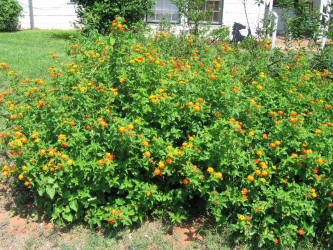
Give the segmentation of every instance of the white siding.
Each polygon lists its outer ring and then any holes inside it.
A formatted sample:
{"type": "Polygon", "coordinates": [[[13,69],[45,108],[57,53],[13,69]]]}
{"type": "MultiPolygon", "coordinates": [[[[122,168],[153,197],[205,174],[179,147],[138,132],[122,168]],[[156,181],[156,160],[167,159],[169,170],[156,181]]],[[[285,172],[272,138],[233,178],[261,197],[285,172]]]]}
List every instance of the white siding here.
{"type": "MultiPolygon", "coordinates": [[[[229,27],[231,32],[233,31],[233,27],[239,24],[247,27],[239,31],[243,35],[247,35],[247,31],[248,27],[247,21],[245,13],[245,9],[243,4],[243,0],[224,0],[223,19],[223,24],[229,27]]],[[[246,11],[248,15],[248,19],[251,30],[254,35],[261,21],[264,17],[264,12],[265,8],[263,4],[259,6],[255,3],[255,0],[246,0],[246,11]]]]}
{"type": "MultiPolygon", "coordinates": [[[[35,28],[40,29],[73,29],[75,28],[74,24],[77,20],[77,16],[75,10],[75,5],[70,3],[70,0],[32,0],[33,4],[34,20],[35,28]]],[[[20,25],[22,29],[31,29],[30,23],[29,6],[29,0],[19,0],[19,2],[23,8],[23,15],[20,20],[20,25]]]]}
{"type": "MultiPolygon", "coordinates": [[[[78,20],[75,11],[75,5],[71,4],[69,0],[32,0],[33,6],[35,28],[40,29],[71,29],[75,28],[74,23],[78,20]]],[[[229,26],[231,33],[235,24],[239,26],[243,25],[246,27],[238,31],[245,36],[248,32],[248,26],[245,14],[245,10],[243,4],[243,0],[224,0],[222,23],[229,26]]],[[[260,22],[264,15],[264,5],[259,6],[255,4],[255,0],[245,0],[250,26],[254,34],[260,22]]],[[[29,4],[29,0],[18,0],[24,9],[22,18],[20,20],[21,29],[30,29],[29,4]]],[[[173,26],[176,31],[180,31],[184,26],[186,20],[182,19],[182,24],[173,26]]],[[[155,29],[158,25],[150,25],[155,29]]],[[[217,28],[219,25],[213,25],[213,28],[217,28]]]]}

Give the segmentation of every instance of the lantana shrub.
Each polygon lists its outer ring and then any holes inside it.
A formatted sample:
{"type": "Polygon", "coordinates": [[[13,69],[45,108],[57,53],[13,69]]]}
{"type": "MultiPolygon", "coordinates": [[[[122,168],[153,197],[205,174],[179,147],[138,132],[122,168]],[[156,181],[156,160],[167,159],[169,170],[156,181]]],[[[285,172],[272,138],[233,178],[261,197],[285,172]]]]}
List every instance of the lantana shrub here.
{"type": "Polygon", "coordinates": [[[184,42],[189,53],[181,58],[167,56],[158,52],[167,34],[156,34],[143,42],[127,29],[123,19],[119,18],[113,22],[112,31],[108,36],[96,36],[79,40],[71,45],[72,61],[65,65],[49,68],[51,80],[25,79],[13,71],[3,62],[0,67],[9,77],[9,83],[1,94],[1,112],[6,118],[4,131],[0,134],[2,147],[10,156],[9,165],[3,166],[3,175],[33,194],[35,204],[54,222],[60,224],[83,221],[92,226],[117,228],[139,223],[151,215],[164,218],[178,223],[188,218],[194,209],[199,210],[201,215],[214,221],[217,227],[226,227],[237,240],[263,247],[284,247],[312,243],[329,247],[333,234],[333,186],[332,165],[333,151],[332,102],[333,98],[332,73],[325,70],[321,72],[311,70],[304,55],[295,56],[283,67],[273,72],[267,70],[264,59],[271,53],[265,40],[258,41],[261,56],[257,63],[263,70],[250,76],[246,73],[248,52],[244,50],[237,50],[226,44],[216,49],[207,47],[201,50],[196,50],[196,38],[191,36],[184,42]]]}

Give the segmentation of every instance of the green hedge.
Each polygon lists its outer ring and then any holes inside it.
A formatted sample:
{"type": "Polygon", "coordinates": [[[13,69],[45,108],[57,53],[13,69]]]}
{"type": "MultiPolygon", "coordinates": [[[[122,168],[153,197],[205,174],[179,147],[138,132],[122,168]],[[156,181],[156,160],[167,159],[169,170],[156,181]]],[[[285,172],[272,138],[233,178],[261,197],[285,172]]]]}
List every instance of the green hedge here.
{"type": "Polygon", "coordinates": [[[107,33],[110,29],[112,20],[114,20],[116,16],[123,16],[126,20],[128,25],[136,23],[142,20],[152,7],[154,2],[155,1],[149,0],[130,0],[132,1],[124,0],[72,0],[79,5],[78,14],[81,19],[81,23],[85,25],[85,30],[92,30],[97,29],[101,33],[107,33]]]}
{"type": "Polygon", "coordinates": [[[18,23],[20,14],[21,14],[22,8],[16,0],[0,0],[0,31],[13,31],[17,30],[18,23]]]}

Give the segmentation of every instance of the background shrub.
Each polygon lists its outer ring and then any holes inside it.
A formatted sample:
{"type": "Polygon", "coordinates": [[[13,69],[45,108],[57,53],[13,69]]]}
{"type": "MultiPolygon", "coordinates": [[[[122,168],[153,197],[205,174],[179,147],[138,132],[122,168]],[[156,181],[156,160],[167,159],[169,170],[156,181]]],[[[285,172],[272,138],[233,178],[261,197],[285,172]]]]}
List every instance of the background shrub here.
{"type": "Polygon", "coordinates": [[[100,33],[104,33],[108,32],[111,26],[111,22],[115,19],[116,16],[121,16],[125,18],[129,26],[137,22],[142,20],[152,7],[154,0],[130,0],[132,1],[124,0],[74,0],[79,6],[78,10],[78,14],[81,19],[81,23],[85,25],[83,29],[88,30],[97,29],[100,33]]]}
{"type": "Polygon", "coordinates": [[[219,28],[215,29],[214,29],[209,33],[209,37],[212,41],[213,42],[226,42],[230,41],[230,31],[229,27],[222,25],[219,28]]]}
{"type": "Polygon", "coordinates": [[[13,31],[17,30],[19,18],[20,14],[21,14],[22,8],[18,3],[16,0],[0,0],[0,31],[13,31]]]}
{"type": "Polygon", "coordinates": [[[315,55],[312,59],[312,64],[314,69],[321,70],[321,71],[326,69],[330,71],[333,71],[333,48],[331,47],[327,47],[323,50],[321,50],[319,54],[315,55]]]}
{"type": "MultiPolygon", "coordinates": [[[[321,30],[322,26],[332,26],[328,23],[325,23],[318,9],[315,8],[313,9],[310,8],[309,1],[305,0],[300,0],[296,2],[292,0],[281,0],[274,2],[278,7],[282,8],[282,18],[285,23],[285,28],[287,33],[291,38],[296,39],[300,39],[309,38],[315,41],[319,39],[321,35],[321,30]],[[288,10],[294,15],[289,15],[291,14],[285,11],[288,10]]],[[[330,28],[327,33],[328,37],[332,37],[332,32],[330,28]]],[[[326,15],[332,15],[333,12],[331,7],[331,13],[327,13],[326,15]]]]}
{"type": "Polygon", "coordinates": [[[321,18],[318,9],[311,10],[308,5],[306,1],[301,0],[297,5],[295,9],[295,18],[294,16],[292,23],[291,21],[290,31],[295,39],[310,38],[314,38],[312,39],[317,40],[320,33],[321,24],[320,20],[321,18]]]}

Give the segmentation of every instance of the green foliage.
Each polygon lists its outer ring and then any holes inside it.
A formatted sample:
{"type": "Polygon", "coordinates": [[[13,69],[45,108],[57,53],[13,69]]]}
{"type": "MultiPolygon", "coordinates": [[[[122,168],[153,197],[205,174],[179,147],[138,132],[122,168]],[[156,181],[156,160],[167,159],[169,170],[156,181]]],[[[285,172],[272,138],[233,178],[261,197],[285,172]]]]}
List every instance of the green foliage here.
{"type": "Polygon", "coordinates": [[[258,27],[257,30],[257,35],[260,37],[267,37],[271,35],[275,30],[275,25],[277,20],[276,20],[275,16],[271,13],[267,13],[263,19],[261,21],[261,27],[258,27]]]}
{"type": "Polygon", "coordinates": [[[323,50],[320,51],[320,53],[314,56],[311,63],[313,68],[321,71],[325,70],[325,69],[332,72],[333,70],[333,49],[332,47],[328,47],[323,50]]]}
{"type": "Polygon", "coordinates": [[[79,5],[78,14],[81,20],[81,22],[84,26],[84,30],[88,31],[95,29],[104,34],[110,32],[111,22],[117,16],[121,16],[125,18],[129,26],[138,22],[141,21],[150,10],[154,2],[153,0],[130,0],[132,1],[124,0],[72,0],[79,5]]]}
{"type": "Polygon", "coordinates": [[[307,37],[314,38],[312,39],[317,40],[320,33],[320,18],[320,14],[317,9],[312,10],[310,9],[308,4],[307,3],[308,1],[303,0],[298,3],[296,8],[295,9],[295,16],[292,23],[291,27],[290,27],[293,37],[297,39],[307,37]]]}
{"type": "Polygon", "coordinates": [[[230,31],[229,27],[222,25],[219,28],[215,29],[212,30],[209,34],[209,36],[213,41],[226,42],[230,40],[230,31]]]}
{"type": "Polygon", "coordinates": [[[72,61],[66,65],[49,68],[51,81],[24,79],[9,69],[5,63],[0,63],[0,68],[9,76],[10,84],[1,94],[0,113],[7,118],[4,130],[0,133],[1,147],[8,151],[13,165],[3,166],[3,175],[13,179],[17,186],[23,186],[33,195],[35,204],[47,217],[60,224],[83,221],[94,227],[103,227],[117,229],[140,223],[149,216],[157,216],[175,224],[190,218],[194,213],[203,216],[220,228],[228,226],[228,235],[232,235],[235,242],[246,242],[255,248],[292,247],[315,243],[328,249],[333,233],[332,201],[333,187],[332,163],[333,155],[332,104],[332,72],[312,70],[304,54],[285,54],[269,50],[268,40],[246,40],[249,50],[221,44],[217,47],[205,46],[193,36],[176,40],[180,55],[172,56],[176,45],[170,46],[169,34],[163,33],[148,37],[128,30],[121,17],[113,22],[112,34],[104,36],[93,33],[71,45],[72,61]]]}
{"type": "Polygon", "coordinates": [[[18,0],[0,0],[0,31],[16,31],[17,29],[20,13],[21,15],[22,8],[17,1],[18,0]]]}
{"type": "Polygon", "coordinates": [[[314,8],[310,8],[309,1],[305,0],[300,0],[296,3],[292,0],[280,0],[275,4],[279,7],[284,9],[283,19],[286,24],[285,28],[288,35],[295,39],[300,39],[309,38],[315,41],[320,37],[321,33],[322,25],[324,25],[321,15],[318,10],[319,9],[314,8]],[[285,12],[286,9],[290,12],[285,12]]]}
{"type": "Polygon", "coordinates": [[[172,0],[173,3],[179,8],[179,12],[187,18],[189,27],[190,26],[192,26],[191,33],[195,35],[198,35],[200,30],[200,26],[204,24],[202,22],[206,20],[209,16],[211,14],[211,10],[205,10],[205,5],[207,1],[205,0],[172,0]]]}
{"type": "Polygon", "coordinates": [[[321,21],[322,26],[326,28],[326,31],[324,33],[328,38],[333,39],[333,2],[332,0],[330,6],[326,6],[326,8],[324,8],[324,13],[323,17],[321,21]],[[330,11],[327,10],[331,9],[330,10],[330,11]]]}
{"type": "Polygon", "coordinates": [[[294,0],[275,0],[274,2],[274,6],[276,6],[281,8],[294,9],[292,8],[296,7],[296,1],[294,0]]]}

